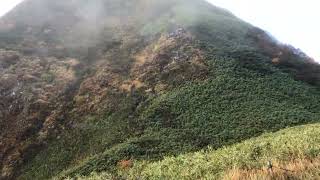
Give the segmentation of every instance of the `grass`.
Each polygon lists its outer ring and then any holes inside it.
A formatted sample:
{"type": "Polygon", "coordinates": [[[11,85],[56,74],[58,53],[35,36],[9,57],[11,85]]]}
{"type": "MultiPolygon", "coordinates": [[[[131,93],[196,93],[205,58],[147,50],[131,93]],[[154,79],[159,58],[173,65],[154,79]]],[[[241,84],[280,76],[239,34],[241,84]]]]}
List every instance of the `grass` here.
{"type": "Polygon", "coordinates": [[[320,167],[320,159],[318,158],[316,159],[300,159],[289,162],[273,162],[274,166],[273,170],[265,168],[250,170],[237,169],[233,169],[226,173],[223,179],[228,180],[232,179],[233,180],[239,180],[243,179],[254,180],[269,180],[276,179],[280,180],[299,179],[303,180],[308,179],[320,179],[320,172],[319,174],[320,167]]]}
{"type": "Polygon", "coordinates": [[[229,146],[216,150],[211,148],[194,153],[191,153],[174,157],[165,157],[164,160],[156,162],[141,161],[135,162],[133,168],[126,170],[119,170],[121,176],[127,179],[209,179],[272,179],[271,176],[275,179],[312,179],[319,177],[320,167],[319,161],[320,151],[320,124],[311,124],[287,129],[274,133],[268,133],[256,138],[251,139],[235,145],[229,146]],[[268,173],[267,168],[268,161],[273,162],[273,173],[268,173]],[[289,170],[287,171],[279,170],[280,167],[289,170]]]}

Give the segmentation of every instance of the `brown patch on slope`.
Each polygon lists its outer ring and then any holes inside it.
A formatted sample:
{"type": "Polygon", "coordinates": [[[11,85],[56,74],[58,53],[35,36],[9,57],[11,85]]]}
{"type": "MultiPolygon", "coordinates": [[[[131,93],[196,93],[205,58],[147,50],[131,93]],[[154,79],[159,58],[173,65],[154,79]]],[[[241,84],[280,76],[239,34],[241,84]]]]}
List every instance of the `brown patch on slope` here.
{"type": "Polygon", "coordinates": [[[181,28],[179,28],[173,32],[168,35],[163,35],[156,41],[137,54],[135,57],[136,60],[131,71],[132,75],[139,81],[143,82],[148,85],[148,87],[154,90],[158,83],[169,88],[175,85],[181,84],[188,81],[198,80],[205,79],[207,75],[208,71],[207,66],[205,62],[203,54],[200,49],[197,49],[194,45],[193,36],[188,32],[181,28]]]}
{"type": "Polygon", "coordinates": [[[61,101],[60,96],[63,89],[65,89],[71,82],[75,80],[74,71],[72,68],[67,68],[67,63],[55,58],[31,57],[21,55],[17,52],[1,50],[0,53],[0,64],[11,62],[0,73],[0,124],[0,137],[1,141],[0,146],[0,158],[1,178],[10,179],[14,173],[15,168],[21,164],[26,156],[25,152],[29,151],[30,147],[35,149],[43,144],[50,133],[55,128],[51,125],[56,123],[58,107],[66,103],[61,101]],[[47,132],[45,136],[38,133],[42,131],[47,132]],[[51,123],[47,123],[50,118],[51,123]]]}
{"type": "Polygon", "coordinates": [[[235,169],[231,170],[225,175],[223,179],[228,180],[244,180],[242,179],[251,180],[271,180],[275,179],[280,180],[291,180],[318,179],[320,178],[319,170],[320,166],[320,159],[314,159],[313,160],[307,159],[303,159],[301,160],[296,160],[289,162],[275,162],[272,171],[266,168],[260,169],[247,170],[241,169],[235,169]]]}
{"type": "Polygon", "coordinates": [[[255,28],[248,32],[248,37],[252,39],[257,45],[258,49],[270,58],[271,63],[275,65],[280,68],[284,68],[288,72],[293,75],[295,79],[300,80],[306,82],[310,84],[320,86],[320,65],[307,55],[300,50],[293,47],[293,46],[282,44],[276,40],[271,38],[265,31],[255,28]]]}
{"type": "Polygon", "coordinates": [[[100,59],[94,66],[95,72],[84,80],[81,84],[78,93],[75,97],[76,107],[74,111],[83,114],[92,114],[96,113],[105,107],[110,107],[113,102],[112,97],[115,93],[122,93],[130,95],[136,91],[143,92],[146,96],[150,93],[158,93],[169,89],[189,81],[194,81],[206,79],[208,71],[203,54],[200,49],[196,48],[191,34],[183,29],[179,28],[172,33],[163,35],[148,45],[139,49],[136,53],[123,53],[121,58],[130,60],[128,63],[132,63],[131,67],[123,66],[119,66],[114,64],[112,59],[118,56],[107,54],[105,59],[100,59]]]}

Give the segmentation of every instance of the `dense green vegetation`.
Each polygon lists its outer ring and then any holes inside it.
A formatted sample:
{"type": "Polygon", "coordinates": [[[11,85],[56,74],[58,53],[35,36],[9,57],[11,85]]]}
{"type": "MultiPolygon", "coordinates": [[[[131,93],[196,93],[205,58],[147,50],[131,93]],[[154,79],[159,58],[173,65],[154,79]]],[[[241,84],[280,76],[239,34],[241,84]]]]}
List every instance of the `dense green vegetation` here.
{"type": "MultiPolygon", "coordinates": [[[[114,170],[115,165],[121,160],[130,159],[158,159],[165,155],[176,155],[181,153],[199,150],[209,145],[214,149],[256,136],[269,131],[274,131],[287,127],[318,121],[320,105],[318,101],[320,96],[318,89],[301,82],[295,81],[288,75],[283,73],[262,60],[258,63],[241,61],[230,58],[213,58],[208,61],[211,68],[211,78],[201,82],[190,83],[176,88],[157,97],[149,97],[131,116],[129,108],[121,109],[117,112],[111,112],[103,119],[92,119],[82,125],[89,128],[73,134],[69,134],[51,145],[47,150],[39,154],[33,161],[31,169],[24,169],[30,176],[52,175],[68,166],[70,161],[89,154],[94,154],[104,151],[81,163],[82,165],[72,168],[65,173],[69,175],[87,175],[94,171],[114,170]],[[42,173],[35,164],[40,165],[42,173]],[[43,164],[44,160],[49,165],[43,164]]],[[[132,103],[127,97],[123,105],[132,103]]],[[[249,57],[248,51],[244,56],[249,57]]]]}
{"type": "MultiPolygon", "coordinates": [[[[101,18],[101,27],[88,31],[90,16],[84,21],[79,16],[74,26],[71,14],[65,22],[48,23],[43,27],[34,24],[35,32],[25,35],[20,31],[12,33],[8,40],[16,50],[22,51],[16,43],[21,43],[19,39],[24,36],[36,41],[45,41],[49,52],[45,55],[77,58],[81,64],[76,71],[77,80],[71,88],[77,95],[68,98],[66,113],[58,117],[59,127],[56,133],[46,141],[41,151],[30,155],[22,167],[18,179],[41,179],[83,176],[96,172],[105,172],[105,175],[97,175],[93,178],[105,179],[118,174],[117,164],[122,161],[133,160],[138,162],[130,172],[120,172],[121,176],[133,178],[136,176],[154,179],[165,178],[180,179],[174,176],[183,174],[172,173],[169,169],[176,169],[181,172],[186,168],[185,178],[198,178],[202,177],[218,178],[230,167],[248,168],[261,166],[268,157],[277,159],[287,157],[288,151],[295,153],[301,151],[307,157],[315,157],[319,153],[316,136],[305,141],[319,130],[318,125],[296,128],[264,136],[233,146],[215,151],[216,149],[258,136],[264,133],[277,131],[284,128],[320,121],[320,93],[318,83],[309,83],[317,78],[318,68],[313,68],[312,78],[294,78],[301,75],[298,65],[291,66],[296,63],[307,64],[304,58],[294,54],[288,59],[284,58],[290,65],[272,63],[273,54],[262,50],[257,41],[249,35],[260,36],[252,33],[255,28],[243,22],[224,10],[210,6],[205,1],[168,1],[150,1],[138,0],[134,3],[125,0],[117,4],[115,0],[102,1],[96,0],[110,10],[110,14],[94,14],[97,18],[101,18]],[[204,77],[198,78],[181,77],[177,72],[182,71],[184,66],[176,66],[176,71],[170,71],[166,74],[160,70],[144,79],[148,87],[164,84],[169,84],[168,88],[156,93],[149,93],[138,89],[128,92],[121,90],[111,81],[125,82],[144,75],[148,72],[142,71],[137,75],[131,72],[134,67],[135,55],[145,51],[150,52],[150,46],[159,47],[159,39],[168,37],[182,27],[189,35],[190,43],[185,46],[168,46],[157,54],[169,62],[179,53],[184,55],[182,61],[191,64],[188,60],[192,53],[198,52],[206,71],[204,77]],[[295,139],[288,146],[298,144],[293,148],[285,152],[285,146],[278,145],[288,139],[295,139]],[[34,33],[43,33],[43,29],[54,31],[49,38],[34,33]],[[93,104],[97,102],[100,106],[94,110],[82,104],[93,104]],[[210,150],[194,154],[178,155],[205,149],[210,146],[210,150]],[[82,92],[80,87],[88,84],[95,87],[82,92]],[[72,25],[73,34],[65,29],[65,24],[72,25]],[[307,133],[299,139],[298,134],[294,134],[294,130],[307,133]],[[101,87],[93,86],[100,81],[107,80],[101,87]],[[280,153],[281,157],[266,152],[266,148],[271,148],[270,153],[280,153]],[[151,162],[160,160],[167,156],[177,156],[158,162],[151,162]],[[164,167],[169,167],[168,174],[162,172],[164,167]],[[63,49],[50,49],[63,44],[63,49]],[[107,72],[105,76],[96,75],[102,72],[107,72]],[[107,24],[121,20],[120,24],[107,24]],[[243,153],[243,160],[236,156],[243,153]],[[269,142],[274,138],[278,138],[276,142],[269,142]],[[211,160],[207,163],[203,162],[206,158],[211,160]],[[93,85],[85,80],[94,81],[93,85]],[[106,93],[101,98],[99,93],[106,93]],[[53,38],[58,42],[50,42],[53,38]],[[314,148],[308,149],[314,143],[314,148]]],[[[54,14],[57,9],[66,6],[63,1],[58,1],[49,12],[54,14]]],[[[40,77],[50,84],[55,75],[48,73],[40,77]]],[[[281,51],[280,45],[274,42],[275,52],[281,51]]],[[[189,76],[203,74],[195,69],[195,75],[190,72],[189,76]]],[[[158,69],[157,62],[152,62],[155,67],[150,68],[158,69]]],[[[73,5],[68,4],[67,9],[73,9],[73,5]]],[[[177,43],[186,43],[178,38],[177,43]]],[[[147,57],[156,61],[161,61],[153,57],[147,57]]],[[[5,31],[0,37],[7,37],[5,31]]],[[[264,41],[274,41],[269,37],[264,41]]],[[[21,15],[29,11],[25,10],[21,15]]]]}
{"type": "MultiPolygon", "coordinates": [[[[198,152],[181,155],[174,157],[165,157],[164,160],[156,162],[140,161],[134,162],[133,168],[127,169],[119,169],[119,175],[128,179],[221,179],[231,170],[236,168],[245,169],[259,169],[266,168],[269,160],[275,165],[274,169],[282,167],[289,163],[305,159],[313,160],[317,168],[310,171],[304,170],[298,175],[290,171],[288,176],[283,176],[288,178],[291,172],[292,177],[298,177],[312,179],[319,176],[319,170],[320,166],[316,165],[316,159],[318,159],[320,154],[320,124],[312,124],[310,125],[300,126],[279,131],[275,133],[268,133],[258,137],[243,142],[238,144],[216,150],[209,148],[198,152]],[[275,162],[281,162],[281,164],[275,164],[275,162]]],[[[88,177],[84,177],[84,179],[110,179],[114,176],[106,173],[94,174],[88,177]]],[[[290,169],[292,171],[298,169],[290,169]]],[[[286,174],[284,170],[282,174],[286,174]]]]}

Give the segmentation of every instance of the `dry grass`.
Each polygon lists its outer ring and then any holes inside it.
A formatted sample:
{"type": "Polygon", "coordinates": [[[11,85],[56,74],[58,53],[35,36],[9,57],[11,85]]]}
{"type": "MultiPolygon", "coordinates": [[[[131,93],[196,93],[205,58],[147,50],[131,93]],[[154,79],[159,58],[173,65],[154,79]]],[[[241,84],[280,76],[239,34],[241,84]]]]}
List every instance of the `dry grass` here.
{"type": "Polygon", "coordinates": [[[122,161],[118,162],[118,167],[122,169],[127,169],[132,167],[133,165],[133,161],[131,160],[120,160],[122,161]]]}
{"type": "Polygon", "coordinates": [[[320,158],[313,160],[309,160],[305,159],[301,160],[295,160],[287,163],[279,162],[274,162],[272,170],[266,167],[262,169],[246,170],[237,168],[230,171],[224,176],[223,180],[275,180],[273,179],[280,180],[299,180],[312,179],[317,180],[315,179],[320,179],[320,158]]]}

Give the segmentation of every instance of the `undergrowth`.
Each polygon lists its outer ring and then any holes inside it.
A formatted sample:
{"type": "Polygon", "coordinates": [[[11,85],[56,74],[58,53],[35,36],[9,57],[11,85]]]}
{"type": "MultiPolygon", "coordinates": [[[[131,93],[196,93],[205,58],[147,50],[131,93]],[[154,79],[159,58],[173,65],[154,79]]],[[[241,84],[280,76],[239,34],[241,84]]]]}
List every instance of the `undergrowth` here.
{"type": "Polygon", "coordinates": [[[135,162],[133,168],[119,171],[120,175],[128,179],[219,179],[272,179],[272,177],[278,179],[313,179],[319,176],[320,167],[319,163],[320,147],[320,124],[311,124],[287,129],[274,133],[268,133],[256,138],[251,139],[241,143],[216,150],[211,148],[194,153],[191,153],[174,157],[165,157],[164,160],[156,162],[141,161],[135,162]],[[268,164],[269,160],[272,164],[273,168],[273,172],[268,171],[268,164]]]}
{"type": "Polygon", "coordinates": [[[209,146],[215,149],[227,145],[233,144],[249,138],[254,137],[266,132],[275,131],[288,127],[318,121],[320,107],[318,101],[319,94],[316,88],[291,79],[289,75],[282,73],[271,66],[263,65],[266,71],[257,71],[257,64],[239,64],[236,60],[230,59],[211,60],[212,77],[203,82],[190,83],[156,97],[151,97],[139,106],[129,129],[142,130],[141,134],[136,135],[111,148],[107,148],[104,152],[82,162],[77,166],[70,169],[62,174],[74,176],[79,175],[87,175],[95,171],[105,171],[114,172],[117,163],[122,160],[135,159],[142,159],[157,160],[169,155],[177,155],[184,152],[196,151],[209,146]]]}

